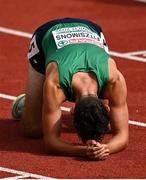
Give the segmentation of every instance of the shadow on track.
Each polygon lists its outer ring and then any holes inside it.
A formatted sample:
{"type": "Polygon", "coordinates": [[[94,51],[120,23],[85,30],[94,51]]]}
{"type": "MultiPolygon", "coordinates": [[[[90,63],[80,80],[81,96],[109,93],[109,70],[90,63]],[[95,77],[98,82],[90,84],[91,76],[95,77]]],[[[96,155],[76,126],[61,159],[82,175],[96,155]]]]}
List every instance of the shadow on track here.
{"type": "Polygon", "coordinates": [[[30,139],[23,136],[22,129],[19,122],[11,119],[0,119],[0,151],[9,151],[22,152],[26,152],[40,154],[44,154],[44,147],[43,143],[41,139],[30,139]]]}
{"type": "MultiPolygon", "coordinates": [[[[21,123],[18,121],[17,121],[10,119],[0,119],[0,151],[7,151],[22,152],[26,152],[39,155],[48,156],[48,154],[46,153],[43,141],[43,138],[35,139],[25,137],[22,130],[21,123]]],[[[63,115],[63,122],[62,133],[65,137],[67,140],[69,135],[69,139],[75,131],[72,125],[72,121],[70,116],[68,115],[63,115]]]]}

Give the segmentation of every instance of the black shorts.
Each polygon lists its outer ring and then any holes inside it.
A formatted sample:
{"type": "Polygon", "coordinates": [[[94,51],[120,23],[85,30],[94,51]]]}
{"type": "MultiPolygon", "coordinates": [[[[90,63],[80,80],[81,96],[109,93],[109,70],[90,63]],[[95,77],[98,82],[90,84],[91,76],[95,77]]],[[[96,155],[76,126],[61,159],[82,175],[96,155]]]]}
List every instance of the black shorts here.
{"type": "Polygon", "coordinates": [[[28,54],[28,58],[30,62],[30,63],[35,70],[40,73],[45,74],[45,58],[43,53],[42,46],[41,46],[43,38],[47,31],[51,28],[57,24],[64,23],[83,23],[93,28],[98,34],[100,37],[100,34],[102,31],[101,27],[98,25],[88,20],[81,19],[75,18],[62,18],[64,19],[59,19],[53,20],[44,24],[35,30],[34,34],[33,35],[32,40],[31,40],[28,54]]]}

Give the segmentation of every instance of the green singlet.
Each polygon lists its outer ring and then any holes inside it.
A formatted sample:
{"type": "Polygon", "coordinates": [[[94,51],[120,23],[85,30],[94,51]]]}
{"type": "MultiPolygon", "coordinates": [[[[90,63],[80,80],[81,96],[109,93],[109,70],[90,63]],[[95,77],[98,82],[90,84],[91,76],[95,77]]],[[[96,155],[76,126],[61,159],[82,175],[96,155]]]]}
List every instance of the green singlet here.
{"type": "Polygon", "coordinates": [[[99,86],[99,91],[98,95],[101,99],[103,94],[105,87],[109,81],[109,75],[108,66],[109,54],[106,52],[101,39],[97,33],[89,26],[85,24],[81,23],[68,23],[62,24],[62,23],[54,26],[48,30],[44,37],[42,42],[42,46],[45,57],[46,63],[46,67],[50,62],[55,61],[58,65],[59,74],[60,80],[60,84],[66,96],[69,101],[75,101],[75,96],[72,87],[72,78],[75,73],[80,72],[94,72],[97,78],[99,86]]]}

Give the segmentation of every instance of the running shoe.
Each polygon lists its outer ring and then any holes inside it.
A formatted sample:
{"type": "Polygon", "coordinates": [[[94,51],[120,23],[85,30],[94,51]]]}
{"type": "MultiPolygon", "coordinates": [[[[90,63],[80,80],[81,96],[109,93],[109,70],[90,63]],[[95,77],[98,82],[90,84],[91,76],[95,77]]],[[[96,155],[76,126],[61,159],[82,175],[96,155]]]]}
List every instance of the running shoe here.
{"type": "Polygon", "coordinates": [[[22,94],[18,96],[14,101],[12,107],[12,117],[17,120],[21,118],[22,117],[22,113],[25,101],[25,94],[22,94]]]}

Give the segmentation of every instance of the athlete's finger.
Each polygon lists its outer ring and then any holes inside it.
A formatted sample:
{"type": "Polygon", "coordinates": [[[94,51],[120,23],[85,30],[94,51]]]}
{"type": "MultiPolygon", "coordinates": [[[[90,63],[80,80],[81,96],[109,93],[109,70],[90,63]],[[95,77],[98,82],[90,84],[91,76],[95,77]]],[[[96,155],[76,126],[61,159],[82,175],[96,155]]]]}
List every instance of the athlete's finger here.
{"type": "Polygon", "coordinates": [[[101,159],[99,160],[103,160],[108,158],[109,154],[110,153],[106,153],[101,156],[97,158],[101,159]]]}
{"type": "Polygon", "coordinates": [[[101,153],[96,155],[96,157],[100,158],[101,160],[104,156],[108,156],[109,155],[109,151],[105,151],[101,152],[101,153]]]}

